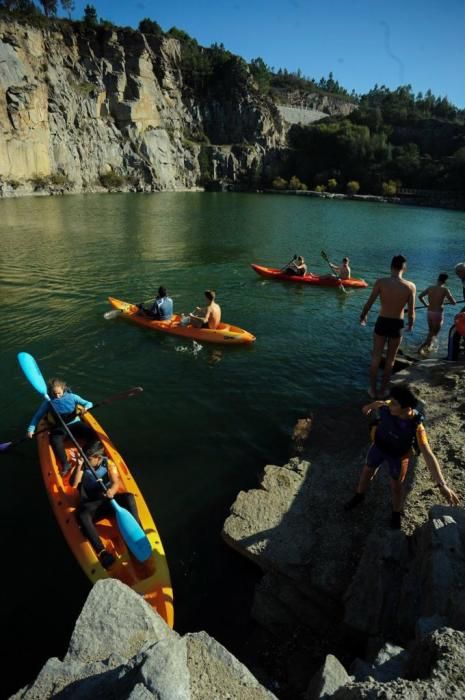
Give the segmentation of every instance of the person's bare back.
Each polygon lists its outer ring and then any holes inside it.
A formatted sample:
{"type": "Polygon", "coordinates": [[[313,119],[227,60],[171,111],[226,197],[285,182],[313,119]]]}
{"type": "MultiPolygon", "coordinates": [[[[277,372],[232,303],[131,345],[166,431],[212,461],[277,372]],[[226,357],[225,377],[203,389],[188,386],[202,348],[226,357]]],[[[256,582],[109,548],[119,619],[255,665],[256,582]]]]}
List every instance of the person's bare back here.
{"type": "Polygon", "coordinates": [[[416,286],[411,282],[400,277],[390,277],[378,279],[373,290],[374,292],[378,287],[381,307],[380,310],[380,316],[387,318],[403,319],[405,306],[410,305],[413,307],[416,290],[416,286]]]}
{"type": "Polygon", "coordinates": [[[208,325],[210,329],[217,329],[221,321],[221,309],[218,303],[212,301],[207,310],[207,314],[206,314],[208,325]]]}
{"type": "Polygon", "coordinates": [[[438,312],[442,311],[446,298],[451,303],[455,303],[448,288],[441,285],[432,285],[419,297],[428,296],[428,308],[430,311],[434,311],[438,312]]]}

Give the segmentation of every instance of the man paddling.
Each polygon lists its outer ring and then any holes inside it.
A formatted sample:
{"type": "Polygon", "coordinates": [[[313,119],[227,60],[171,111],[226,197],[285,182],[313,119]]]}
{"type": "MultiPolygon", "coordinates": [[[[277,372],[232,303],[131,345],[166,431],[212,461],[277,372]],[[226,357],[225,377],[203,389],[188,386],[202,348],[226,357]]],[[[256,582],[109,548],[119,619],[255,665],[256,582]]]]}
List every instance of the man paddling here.
{"type": "Polygon", "coordinates": [[[360,324],[365,326],[368,313],[375,300],[380,297],[381,306],[380,313],[375,325],[373,339],[373,350],[370,371],[370,385],[368,393],[371,398],[378,396],[377,387],[377,375],[384,347],[387,342],[387,351],[380,394],[381,398],[385,398],[388,394],[389,383],[393,365],[402,339],[402,333],[404,326],[404,307],[408,306],[408,321],[407,330],[411,332],[415,319],[415,304],[416,286],[411,282],[402,278],[407,266],[407,262],[405,256],[397,255],[392,258],[390,277],[378,279],[375,284],[368,300],[362,310],[360,317],[360,324]]]}

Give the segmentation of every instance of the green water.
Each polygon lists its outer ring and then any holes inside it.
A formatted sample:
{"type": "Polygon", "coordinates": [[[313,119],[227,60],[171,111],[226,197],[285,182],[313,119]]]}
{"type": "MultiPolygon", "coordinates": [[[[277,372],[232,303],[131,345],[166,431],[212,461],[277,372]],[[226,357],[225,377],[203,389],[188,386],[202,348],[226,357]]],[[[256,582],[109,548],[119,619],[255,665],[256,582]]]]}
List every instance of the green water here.
{"type": "MultiPolygon", "coordinates": [[[[302,252],[312,272],[328,271],[318,252],[324,248],[336,261],[346,254],[351,257],[353,274],[372,282],[387,271],[392,255],[401,252],[409,259],[408,275],[421,289],[434,281],[439,271],[449,271],[452,291],[459,297],[460,288],[452,266],[465,257],[463,212],[293,197],[234,194],[171,193],[151,195],[99,195],[0,201],[1,370],[2,374],[1,442],[21,436],[40,399],[21,374],[15,355],[20,350],[32,352],[45,376],[62,375],[76,392],[94,402],[137,384],[145,388],[140,397],[100,409],[98,416],[129,463],[157,522],[167,553],[175,591],[176,626],[179,631],[204,629],[228,644],[249,608],[254,568],[223,546],[219,531],[238,490],[254,487],[263,464],[285,460],[293,423],[311,410],[363,399],[375,312],[366,329],[358,326],[358,316],[370,289],[350,292],[269,282],[258,277],[248,265],[252,262],[278,266],[302,252]],[[161,283],[168,287],[178,311],[187,312],[203,301],[203,289],[216,288],[225,320],[253,332],[258,339],[253,347],[203,347],[136,327],[120,319],[104,321],[108,294],[135,302],[149,298],[161,283]]],[[[42,487],[34,444],[29,442],[0,456],[3,466],[1,510],[6,592],[1,601],[1,621],[23,642],[24,660],[22,676],[11,679],[10,691],[30,679],[48,656],[62,654],[89,587],[62,538],[42,487]]],[[[418,345],[426,332],[426,318],[421,311],[414,331],[404,342],[408,350],[418,345]]],[[[6,652],[6,661],[17,653],[13,644],[6,652]]]]}

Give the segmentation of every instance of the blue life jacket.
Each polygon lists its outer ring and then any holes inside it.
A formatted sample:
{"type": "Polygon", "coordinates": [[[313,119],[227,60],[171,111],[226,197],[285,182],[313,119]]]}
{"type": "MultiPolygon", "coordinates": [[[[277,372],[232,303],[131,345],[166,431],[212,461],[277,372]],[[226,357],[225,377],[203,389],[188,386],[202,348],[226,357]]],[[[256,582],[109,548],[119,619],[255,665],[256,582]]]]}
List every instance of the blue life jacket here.
{"type": "Polygon", "coordinates": [[[60,414],[65,423],[69,423],[77,417],[76,404],[72,391],[67,390],[62,397],[52,399],[50,403],[54,410],[50,409],[48,418],[52,424],[57,422],[57,420],[53,410],[60,414]]]}
{"type": "Polygon", "coordinates": [[[156,298],[149,312],[158,320],[166,321],[171,319],[173,315],[173,301],[170,297],[166,296],[161,298],[159,297],[156,298]]]}
{"type": "Polygon", "coordinates": [[[379,409],[379,421],[377,424],[374,436],[374,443],[384,453],[392,457],[401,457],[405,455],[413,448],[418,448],[416,441],[416,434],[418,426],[423,422],[424,416],[415,409],[411,418],[403,419],[391,414],[387,406],[381,406],[379,409]]]}
{"type": "Polygon", "coordinates": [[[81,490],[81,497],[85,500],[95,500],[103,496],[103,491],[101,483],[97,480],[101,479],[106,489],[110,488],[111,483],[108,468],[108,461],[106,457],[103,457],[101,464],[94,471],[96,475],[96,479],[91,470],[87,468],[84,471],[83,477],[80,484],[81,490]]]}

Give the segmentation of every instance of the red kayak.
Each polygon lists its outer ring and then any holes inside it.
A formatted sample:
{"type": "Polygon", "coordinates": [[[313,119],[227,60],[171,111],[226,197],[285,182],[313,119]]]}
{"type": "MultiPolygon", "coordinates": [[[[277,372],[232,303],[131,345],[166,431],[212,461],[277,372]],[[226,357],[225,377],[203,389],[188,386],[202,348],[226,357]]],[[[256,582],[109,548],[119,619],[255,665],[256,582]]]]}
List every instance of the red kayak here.
{"type": "Polygon", "coordinates": [[[322,276],[311,273],[302,276],[285,274],[282,270],[251,264],[252,269],[261,276],[269,279],[282,280],[320,286],[334,287],[337,288],[341,286],[341,281],[345,288],[365,288],[369,286],[364,279],[352,278],[341,280],[333,275],[326,275],[322,276]]]}

